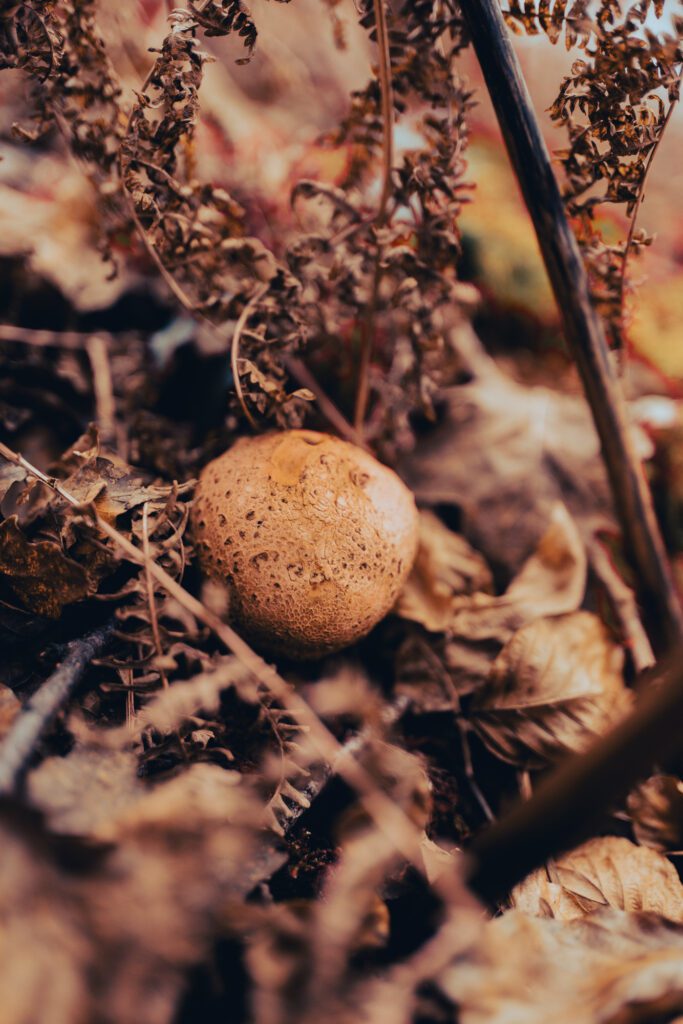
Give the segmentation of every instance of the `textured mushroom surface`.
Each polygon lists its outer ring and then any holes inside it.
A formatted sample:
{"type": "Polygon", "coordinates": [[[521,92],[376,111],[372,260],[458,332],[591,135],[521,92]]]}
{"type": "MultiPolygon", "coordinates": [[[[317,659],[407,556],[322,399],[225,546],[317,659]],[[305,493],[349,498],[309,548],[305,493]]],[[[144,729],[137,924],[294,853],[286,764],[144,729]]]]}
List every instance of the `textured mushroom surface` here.
{"type": "Polygon", "coordinates": [[[267,649],[297,657],[315,657],[348,645],[367,633],[391,609],[416,556],[419,523],[413,496],[397,475],[358,447],[328,435],[303,429],[242,439],[203,470],[198,486],[193,518],[201,566],[206,575],[228,584],[231,618],[248,637],[267,649]]]}

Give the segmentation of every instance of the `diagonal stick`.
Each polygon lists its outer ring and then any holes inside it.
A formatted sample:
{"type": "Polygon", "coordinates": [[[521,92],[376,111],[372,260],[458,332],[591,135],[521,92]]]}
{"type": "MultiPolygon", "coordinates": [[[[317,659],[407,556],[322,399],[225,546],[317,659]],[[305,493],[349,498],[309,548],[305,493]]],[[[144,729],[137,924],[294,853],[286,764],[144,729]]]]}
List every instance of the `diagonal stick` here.
{"type": "Polygon", "coordinates": [[[559,189],[517,57],[512,49],[498,0],[463,0],[462,9],[520,187],[529,210],[563,323],[567,342],[580,374],[600,440],[615,507],[624,537],[625,552],[634,567],[641,609],[655,650],[661,653],[683,637],[683,615],[674,586],[643,468],[635,450],[628,415],[618,379],[612,366],[602,324],[592,304],[588,281],[578,245],[567,218],[559,189]]]}

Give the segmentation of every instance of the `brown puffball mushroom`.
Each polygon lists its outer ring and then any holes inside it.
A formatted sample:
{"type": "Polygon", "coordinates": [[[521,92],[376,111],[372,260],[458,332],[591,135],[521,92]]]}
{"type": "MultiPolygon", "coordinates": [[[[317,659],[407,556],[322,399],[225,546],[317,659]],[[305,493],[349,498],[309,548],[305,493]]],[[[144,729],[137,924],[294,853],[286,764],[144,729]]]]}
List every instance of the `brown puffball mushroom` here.
{"type": "Polygon", "coordinates": [[[231,621],[249,638],[266,650],[298,658],[316,657],[351,644],[369,632],[390,610],[413,564],[418,544],[418,516],[413,496],[396,474],[357,446],[328,435],[307,430],[293,430],[242,439],[203,470],[199,481],[192,518],[203,573],[228,585],[231,621]]]}

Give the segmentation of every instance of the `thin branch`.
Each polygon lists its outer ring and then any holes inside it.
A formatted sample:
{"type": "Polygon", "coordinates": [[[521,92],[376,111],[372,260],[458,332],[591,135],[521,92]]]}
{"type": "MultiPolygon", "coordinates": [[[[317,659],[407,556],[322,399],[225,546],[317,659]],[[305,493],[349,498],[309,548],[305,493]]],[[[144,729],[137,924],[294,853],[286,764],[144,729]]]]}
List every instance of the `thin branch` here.
{"type": "Polygon", "coordinates": [[[393,163],[393,95],[388,28],[384,0],[373,0],[376,25],[379,62],[379,77],[381,92],[381,104],[383,127],[383,149],[382,190],[376,218],[377,225],[381,226],[385,223],[387,206],[392,190],[391,178],[393,163]]]}
{"type": "MultiPolygon", "coordinates": [[[[149,502],[146,501],[143,506],[142,517],[142,531],[143,553],[145,560],[145,572],[146,594],[150,617],[150,624],[155,647],[158,659],[162,658],[164,654],[159,627],[153,579],[149,569],[152,562],[148,520],[149,502]]],[[[163,688],[168,688],[169,684],[164,668],[158,668],[163,688]]]]}
{"type": "Polygon", "coordinates": [[[378,248],[373,275],[370,298],[360,325],[361,341],[361,347],[358,377],[358,386],[354,416],[354,428],[357,434],[362,438],[370,391],[369,376],[373,344],[374,320],[376,311],[381,273],[379,247],[378,248]]]}
{"type": "Polygon", "coordinates": [[[609,358],[603,327],[591,301],[588,282],[577,241],[569,224],[552,166],[516,56],[512,48],[497,0],[467,0],[462,6],[473,42],[506,143],[507,149],[532,219],[563,323],[567,340],[580,374],[600,440],[617,514],[623,531],[625,552],[635,568],[638,595],[655,651],[662,651],[683,637],[683,618],[643,468],[634,447],[630,423],[620,386],[609,358]]]}
{"type": "Polygon", "coordinates": [[[680,738],[683,725],[683,648],[679,645],[665,663],[641,676],[641,695],[633,711],[607,735],[598,741],[586,753],[569,758],[539,784],[533,795],[479,835],[468,852],[471,866],[468,884],[487,902],[494,903],[503,897],[532,870],[587,838],[600,818],[643,777],[680,750],[680,738]]]}
{"type": "Polygon", "coordinates": [[[363,444],[362,438],[324,391],[306,364],[296,357],[285,353],[282,358],[287,370],[302,386],[307,388],[314,394],[321,413],[340,436],[353,443],[359,445],[363,444]]]}
{"type": "Polygon", "coordinates": [[[231,367],[236,395],[247,420],[253,429],[257,430],[258,426],[246,403],[240,379],[238,363],[240,338],[255,307],[268,290],[268,284],[262,284],[252,295],[246,303],[235,325],[231,345],[231,367]]]}
{"type": "MultiPolygon", "coordinates": [[[[374,225],[381,228],[387,221],[387,207],[392,191],[393,143],[393,96],[388,28],[384,0],[373,0],[377,36],[383,129],[382,188],[374,225]]],[[[369,396],[369,374],[373,343],[373,329],[381,276],[379,242],[370,296],[367,309],[361,325],[361,347],[358,377],[358,386],[354,417],[354,426],[358,435],[362,437],[369,396]]]]}
{"type": "Polygon", "coordinates": [[[631,654],[636,671],[640,672],[652,666],[656,661],[646,632],[640,618],[634,593],[624,580],[611,558],[605,546],[597,537],[588,544],[588,556],[590,565],[596,577],[604,586],[620,626],[622,641],[631,654]]]}
{"type": "MultiPolygon", "coordinates": [[[[92,336],[90,332],[59,331],[44,329],[33,329],[7,324],[0,324],[0,341],[21,343],[43,347],[54,347],[81,350],[86,348],[88,341],[92,336]]],[[[111,342],[112,336],[106,332],[99,332],[98,337],[104,341],[111,342]]]]}
{"type": "Polygon", "coordinates": [[[114,622],[109,622],[83,637],[73,641],[67,645],[67,653],[60,665],[31,698],[22,710],[0,747],[0,795],[8,795],[17,791],[24,778],[35,752],[38,740],[52,722],[60,709],[73,694],[90,664],[108,645],[114,636],[114,622]]]}
{"type": "Polygon", "coordinates": [[[647,161],[632,214],[629,230],[623,253],[619,285],[619,299],[621,311],[621,318],[623,323],[625,294],[627,275],[628,262],[634,239],[636,226],[639,212],[645,197],[645,188],[650,175],[655,156],[670,121],[680,95],[681,77],[679,76],[676,92],[670,104],[657,137],[648,156],[647,161]]]}
{"type": "Polygon", "coordinates": [[[116,445],[117,439],[116,416],[116,408],[107,342],[105,338],[98,334],[93,334],[86,340],[85,347],[91,368],[95,401],[96,420],[99,431],[100,439],[106,444],[116,445]]]}
{"type": "Polygon", "coordinates": [[[311,772],[311,776],[305,785],[301,787],[301,793],[308,802],[308,806],[298,804],[292,808],[288,817],[283,823],[283,831],[288,834],[293,828],[296,822],[320,795],[334,776],[343,774],[339,767],[347,760],[355,759],[366,750],[378,733],[377,724],[384,730],[388,730],[399,721],[409,705],[409,700],[401,696],[382,707],[379,723],[368,724],[348,738],[340,748],[335,761],[323,763],[318,770],[311,772]]]}

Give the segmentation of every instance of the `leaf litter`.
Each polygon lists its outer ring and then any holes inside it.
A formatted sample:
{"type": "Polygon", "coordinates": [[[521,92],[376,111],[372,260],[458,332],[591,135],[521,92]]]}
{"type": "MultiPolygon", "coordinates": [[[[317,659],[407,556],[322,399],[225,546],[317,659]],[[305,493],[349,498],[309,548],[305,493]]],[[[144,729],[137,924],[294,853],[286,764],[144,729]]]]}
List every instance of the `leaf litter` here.
{"type": "MultiPolygon", "coordinates": [[[[680,764],[662,764],[602,817],[597,836],[535,869],[496,908],[484,907],[468,889],[468,848],[485,824],[535,787],[554,764],[596,742],[633,707],[639,622],[629,577],[605,553],[617,524],[588,406],[546,376],[541,386],[516,379],[484,350],[470,323],[482,296],[452,272],[464,255],[456,218],[471,196],[464,154],[474,116],[472,92],[457,64],[468,43],[459,7],[449,2],[391,5],[388,57],[397,145],[388,175],[381,68],[363,84],[383,28],[377,4],[363,4],[348,76],[357,78],[347,112],[318,142],[284,141],[275,178],[288,186],[264,202],[221,119],[202,113],[204,72],[216,57],[234,94],[254,111],[286,113],[307,62],[300,33],[289,33],[259,66],[256,21],[238,0],[189,4],[164,21],[163,5],[122,3],[119,18],[91,0],[27,1],[0,10],[0,60],[13,82],[3,103],[13,122],[0,201],[10,226],[1,245],[18,299],[3,306],[0,409],[3,450],[26,457],[2,463],[0,477],[0,629],[8,651],[0,694],[0,760],[22,724],[21,708],[59,668],[67,645],[102,623],[113,623],[112,643],[80,673],[57,719],[47,721],[19,791],[0,799],[3,1022],[181,1024],[197,1019],[303,1024],[307,1021],[512,1022],[606,1022],[672,1020],[683,1013],[683,894],[675,856],[683,844],[680,764]],[[250,429],[303,425],[362,441],[398,469],[420,502],[420,550],[393,611],[364,641],[311,663],[277,662],[285,690],[268,690],[274,669],[242,650],[223,651],[230,592],[200,579],[189,513],[199,470],[250,429]],[[369,351],[365,421],[359,432],[356,368],[369,351]],[[332,182],[313,176],[307,166],[334,168],[332,182]],[[391,201],[377,212],[378,182],[391,201]]],[[[580,241],[616,344],[623,333],[623,267],[649,240],[633,231],[621,249],[598,238],[593,203],[579,198],[589,179],[636,211],[668,111],[657,89],[673,97],[679,52],[671,37],[642,34],[647,5],[600,4],[596,19],[578,4],[508,6],[507,21],[582,46],[586,57],[563,83],[552,115],[569,126],[567,206],[581,217],[580,241]],[[623,54],[635,61],[629,96],[640,101],[637,123],[624,107],[623,54]],[[609,160],[590,114],[611,112],[609,160]],[[610,50],[604,61],[586,47],[598,39],[610,50]]],[[[331,31],[342,45],[345,18],[335,4],[305,5],[306,42],[331,31]]],[[[318,69],[315,87],[337,116],[345,101],[338,82],[318,69]]],[[[634,419],[633,435],[644,458],[663,454],[634,419]]]]}

